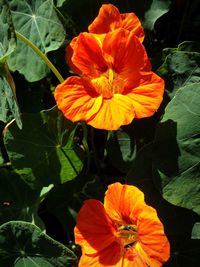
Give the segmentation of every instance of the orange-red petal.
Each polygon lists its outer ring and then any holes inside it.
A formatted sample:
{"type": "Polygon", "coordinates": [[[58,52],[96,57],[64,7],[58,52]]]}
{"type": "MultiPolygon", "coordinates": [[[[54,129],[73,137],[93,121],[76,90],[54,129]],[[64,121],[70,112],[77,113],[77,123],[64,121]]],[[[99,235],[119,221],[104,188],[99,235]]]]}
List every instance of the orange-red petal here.
{"type": "Polygon", "coordinates": [[[66,55],[67,63],[70,68],[73,72],[77,74],[81,74],[82,73],[81,70],[80,70],[73,64],[72,59],[72,57],[75,50],[76,52],[77,46],[77,37],[75,37],[75,39],[74,37],[68,45],[67,44],[66,51],[66,55]]]}
{"type": "Polygon", "coordinates": [[[89,26],[88,29],[90,33],[96,33],[98,34],[107,33],[115,29],[116,28],[116,24],[120,24],[120,15],[119,11],[114,5],[110,4],[103,4],[99,11],[99,14],[89,26]]]}
{"type": "Polygon", "coordinates": [[[120,247],[119,243],[113,242],[112,244],[107,247],[103,250],[98,253],[91,255],[84,253],[82,255],[79,262],[79,267],[107,267],[109,266],[122,267],[122,251],[120,247]]]}
{"type": "Polygon", "coordinates": [[[164,80],[154,73],[152,72],[148,72],[150,73],[145,73],[141,74],[140,79],[138,86],[134,87],[129,91],[123,93],[128,97],[129,97],[135,109],[135,117],[138,118],[142,118],[152,116],[157,110],[162,102],[164,90],[164,80]]]}
{"type": "Polygon", "coordinates": [[[129,124],[134,118],[135,114],[133,105],[132,105],[130,100],[125,96],[120,94],[114,94],[112,98],[108,99],[103,99],[102,105],[101,106],[98,112],[90,119],[86,121],[89,124],[94,127],[99,129],[112,130],[117,130],[120,126],[129,124]]]}
{"type": "Polygon", "coordinates": [[[113,232],[114,230],[112,222],[105,212],[103,204],[99,201],[91,199],[86,201],[85,202],[78,214],[76,226],[74,230],[75,238],[75,243],[81,245],[85,254],[93,254],[99,252],[107,247],[113,243],[115,239],[113,232]]]}
{"type": "Polygon", "coordinates": [[[80,72],[85,75],[92,78],[97,77],[107,70],[107,66],[104,58],[102,54],[102,50],[99,44],[99,40],[89,33],[80,33],[79,36],[72,40],[72,42],[69,47],[68,52],[69,50],[68,55],[67,57],[70,64],[70,66],[73,70],[80,72]]]}
{"type": "Polygon", "coordinates": [[[137,16],[133,13],[123,13],[125,14],[121,14],[121,27],[129,31],[132,31],[134,34],[140,41],[141,43],[144,39],[144,30],[137,16]]]}
{"type": "Polygon", "coordinates": [[[81,120],[88,120],[92,118],[99,110],[102,104],[102,97],[97,95],[94,88],[91,87],[90,83],[86,80],[79,77],[73,76],[68,78],[62,83],[57,86],[54,95],[59,109],[64,113],[65,117],[69,119],[74,122],[81,120]]]}
{"type": "Polygon", "coordinates": [[[104,57],[110,66],[119,74],[123,75],[125,79],[129,79],[131,82],[137,79],[137,74],[141,69],[146,71],[150,71],[151,67],[146,51],[144,47],[135,36],[132,32],[130,33],[122,29],[120,29],[106,35],[104,39],[102,48],[104,55],[104,57]]]}
{"type": "Polygon", "coordinates": [[[146,253],[146,262],[148,259],[151,263],[150,266],[158,267],[163,265],[163,263],[167,261],[170,255],[170,247],[169,242],[164,232],[163,224],[160,221],[158,217],[155,209],[147,205],[141,205],[138,209],[134,210],[131,215],[132,218],[137,218],[138,240],[139,245],[135,247],[138,253],[141,258],[145,258],[146,253]]]}
{"type": "Polygon", "coordinates": [[[101,34],[110,32],[120,28],[124,28],[125,30],[132,31],[140,40],[142,42],[144,38],[144,31],[142,26],[137,16],[133,13],[128,13],[120,14],[119,10],[113,5],[111,4],[105,4],[100,8],[98,16],[94,19],[94,21],[89,25],[88,29],[90,33],[94,33],[101,34]]]}
{"type": "Polygon", "coordinates": [[[130,216],[132,212],[136,207],[142,203],[144,203],[144,195],[137,187],[129,185],[123,185],[119,183],[115,183],[111,185],[109,185],[108,189],[105,194],[104,202],[104,206],[107,213],[112,220],[121,223],[129,224],[133,224],[135,219],[131,217],[130,216]]]}

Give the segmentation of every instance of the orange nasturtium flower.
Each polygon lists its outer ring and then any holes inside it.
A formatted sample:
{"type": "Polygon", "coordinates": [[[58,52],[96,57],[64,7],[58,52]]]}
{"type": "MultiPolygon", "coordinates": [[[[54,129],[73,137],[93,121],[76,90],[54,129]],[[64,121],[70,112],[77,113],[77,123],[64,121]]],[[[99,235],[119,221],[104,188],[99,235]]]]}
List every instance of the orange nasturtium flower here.
{"type": "Polygon", "coordinates": [[[88,31],[91,33],[102,34],[110,32],[115,30],[119,28],[123,28],[129,31],[133,31],[134,33],[139,39],[142,42],[144,38],[144,30],[137,16],[133,13],[126,13],[120,14],[119,10],[114,5],[110,4],[103,4],[99,11],[98,15],[90,25],[89,24],[88,31]]]}
{"type": "MultiPolygon", "coordinates": [[[[97,39],[98,42],[102,42],[104,38],[106,33],[114,31],[114,30],[122,28],[128,31],[128,32],[132,31],[133,34],[142,42],[144,39],[144,30],[137,16],[133,13],[126,13],[120,14],[119,10],[114,5],[110,4],[103,4],[99,11],[99,14],[89,26],[88,29],[89,33],[93,33],[93,37],[97,39]]],[[[77,37],[75,37],[70,43],[67,47],[66,51],[67,53],[67,60],[69,67],[75,71],[75,73],[80,74],[80,71],[74,66],[72,61],[71,58],[76,47],[77,37]]]]}
{"type": "Polygon", "coordinates": [[[74,230],[75,236],[75,242],[82,247],[82,255],[79,262],[79,267],[102,267],[106,266],[125,267],[160,267],[168,260],[170,253],[170,246],[167,237],[165,236],[163,226],[157,216],[156,210],[145,203],[143,193],[137,187],[126,185],[122,185],[118,183],[111,184],[106,193],[104,201],[104,205],[99,201],[93,199],[85,201],[84,205],[79,212],[77,219],[77,224],[74,230]]]}
{"type": "Polygon", "coordinates": [[[134,118],[142,118],[150,116],[154,114],[161,103],[164,89],[164,82],[161,78],[151,71],[151,67],[144,47],[132,31],[130,32],[121,28],[106,34],[103,39],[98,38],[91,33],[81,33],[73,44],[74,45],[71,60],[73,63],[71,67],[75,73],[81,74],[81,77],[75,76],[69,77],[62,83],[58,85],[55,91],[55,97],[58,107],[68,119],[75,122],[82,120],[96,128],[110,130],[116,130],[122,125],[130,124],[134,118]]]}

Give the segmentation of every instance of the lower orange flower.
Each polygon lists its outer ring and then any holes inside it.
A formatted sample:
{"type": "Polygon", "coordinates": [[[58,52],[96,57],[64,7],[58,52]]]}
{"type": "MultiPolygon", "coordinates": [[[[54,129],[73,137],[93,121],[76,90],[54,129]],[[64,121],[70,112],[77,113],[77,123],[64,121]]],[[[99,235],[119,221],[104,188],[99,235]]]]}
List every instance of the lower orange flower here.
{"type": "Polygon", "coordinates": [[[157,216],[156,210],[146,204],[144,200],[144,195],[137,187],[126,185],[122,185],[118,183],[111,184],[106,193],[104,201],[104,205],[99,201],[91,199],[86,201],[80,211],[77,218],[77,224],[74,231],[75,235],[75,242],[82,247],[82,255],[79,263],[79,267],[102,267],[106,266],[127,267],[160,267],[168,260],[170,253],[170,246],[166,236],[165,237],[163,226],[157,216]]]}

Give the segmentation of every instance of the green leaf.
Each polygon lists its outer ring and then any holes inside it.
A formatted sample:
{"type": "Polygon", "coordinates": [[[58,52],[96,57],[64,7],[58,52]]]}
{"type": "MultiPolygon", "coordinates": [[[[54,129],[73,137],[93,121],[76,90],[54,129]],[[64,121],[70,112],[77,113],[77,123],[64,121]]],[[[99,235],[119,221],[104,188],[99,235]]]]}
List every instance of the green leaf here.
{"type": "Polygon", "coordinates": [[[65,231],[69,232],[70,230],[72,233],[76,222],[76,217],[77,213],[80,209],[84,200],[93,198],[103,200],[104,194],[104,189],[101,182],[99,178],[93,175],[81,175],[73,180],[61,185],[54,187],[49,193],[46,198],[46,210],[48,214],[52,214],[57,217],[62,226],[65,231]]]}
{"type": "Polygon", "coordinates": [[[66,0],[56,0],[55,3],[56,1],[56,6],[59,7],[60,7],[64,4],[66,0]]]}
{"type": "Polygon", "coordinates": [[[158,70],[159,75],[165,78],[166,84],[166,89],[170,97],[173,97],[177,90],[181,87],[198,82],[200,82],[200,54],[194,42],[185,42],[180,44],[178,48],[168,48],[163,51],[163,56],[166,60],[164,62],[158,70]],[[190,50],[193,49],[193,51],[190,50]]]}
{"type": "Polygon", "coordinates": [[[107,143],[107,155],[109,162],[111,162],[114,167],[115,167],[124,173],[125,173],[129,170],[134,158],[135,158],[136,154],[136,142],[134,138],[130,135],[121,129],[120,130],[113,132],[109,139],[107,143]]]}
{"type": "Polygon", "coordinates": [[[47,186],[51,184],[57,184],[66,182],[76,177],[81,171],[83,164],[83,159],[82,150],[75,144],[73,140],[76,129],[76,125],[66,119],[60,111],[56,107],[52,109],[33,114],[22,114],[23,127],[20,131],[14,122],[7,128],[4,140],[10,160],[16,170],[27,182],[33,186],[47,186]]]}
{"type": "Polygon", "coordinates": [[[16,45],[16,41],[15,34],[13,26],[12,19],[8,3],[4,0],[0,0],[0,44],[0,63],[4,62],[6,59],[6,57],[14,51],[16,45]]]}
{"type": "Polygon", "coordinates": [[[192,231],[191,238],[194,239],[200,239],[200,223],[198,222],[194,224],[192,231]]]}
{"type": "MultiPolygon", "coordinates": [[[[19,1],[15,0],[10,0],[9,2],[12,13],[13,21],[16,30],[27,38],[41,50],[45,54],[50,51],[55,50],[59,48],[63,42],[65,38],[65,32],[63,26],[58,17],[52,0],[45,0],[47,1],[39,0],[30,0],[32,1],[24,0],[19,1]]],[[[39,80],[43,78],[48,74],[49,70],[47,66],[41,58],[26,44],[19,40],[17,40],[17,45],[16,49],[14,53],[10,55],[8,62],[9,66],[12,71],[16,71],[17,70],[26,77],[27,80],[31,82],[39,80]]]]}
{"type": "Polygon", "coordinates": [[[153,152],[154,176],[155,182],[162,192],[164,198],[171,203],[175,205],[190,209],[200,214],[200,196],[199,192],[200,188],[200,178],[199,174],[200,168],[200,111],[199,107],[200,105],[200,83],[195,83],[181,88],[167,106],[163,117],[157,128],[153,152]]]}
{"type": "Polygon", "coordinates": [[[60,243],[54,240],[47,235],[42,232],[39,228],[30,223],[19,221],[13,221],[4,224],[0,226],[0,265],[10,267],[27,267],[41,266],[50,267],[70,267],[75,266],[76,261],[76,257],[73,252],[66,247],[60,243]]]}
{"type": "Polygon", "coordinates": [[[171,2],[168,0],[153,0],[152,2],[149,10],[145,12],[143,24],[144,27],[149,30],[153,30],[154,24],[156,20],[169,10],[169,7],[171,2]]]}
{"type": "Polygon", "coordinates": [[[0,224],[7,222],[11,220],[22,220],[36,223],[36,224],[44,227],[42,222],[38,216],[37,212],[39,204],[40,189],[34,190],[32,189],[22,180],[20,176],[12,171],[2,168],[0,170],[0,204],[1,202],[0,209],[0,224]]]}
{"type": "Polygon", "coordinates": [[[15,118],[17,124],[20,129],[22,128],[22,124],[20,116],[20,113],[18,105],[16,101],[16,98],[12,89],[9,83],[9,77],[7,74],[11,75],[5,71],[4,65],[0,66],[0,121],[2,121],[6,123],[10,121],[14,118],[15,118]]]}

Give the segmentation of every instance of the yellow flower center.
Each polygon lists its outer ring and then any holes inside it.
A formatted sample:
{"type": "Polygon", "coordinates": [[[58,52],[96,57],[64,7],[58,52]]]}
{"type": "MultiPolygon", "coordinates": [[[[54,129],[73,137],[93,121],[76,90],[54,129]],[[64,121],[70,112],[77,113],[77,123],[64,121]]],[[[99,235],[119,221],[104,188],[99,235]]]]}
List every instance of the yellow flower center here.
{"type": "Polygon", "coordinates": [[[100,76],[91,80],[91,82],[95,88],[97,92],[98,93],[104,97],[102,98],[108,98],[106,99],[112,98],[113,94],[120,93],[122,93],[124,87],[124,83],[123,79],[112,69],[110,68],[100,76]]]}
{"type": "Polygon", "coordinates": [[[127,247],[134,244],[137,240],[137,229],[136,225],[121,225],[123,226],[119,226],[117,230],[118,230],[117,232],[117,236],[120,240],[122,245],[124,246],[122,247],[127,247]]]}

